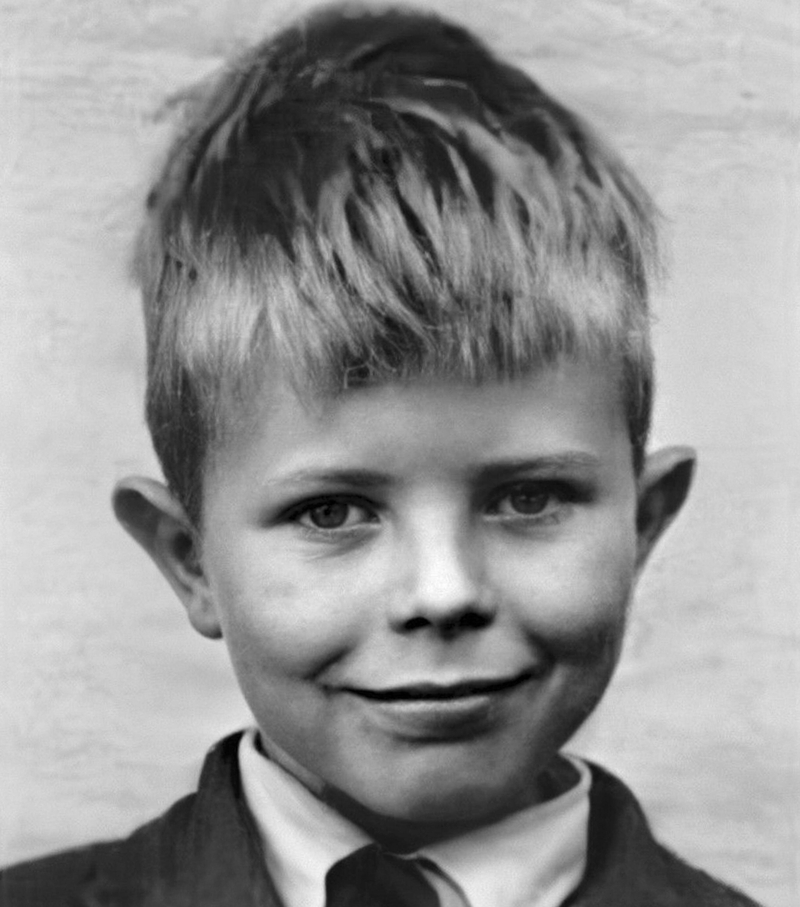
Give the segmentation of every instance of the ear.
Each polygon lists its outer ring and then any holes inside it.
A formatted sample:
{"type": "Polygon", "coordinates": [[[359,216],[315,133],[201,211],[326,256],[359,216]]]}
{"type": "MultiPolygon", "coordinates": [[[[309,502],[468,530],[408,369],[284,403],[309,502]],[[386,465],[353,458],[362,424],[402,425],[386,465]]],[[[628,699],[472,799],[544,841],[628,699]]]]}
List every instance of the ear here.
{"type": "Polygon", "coordinates": [[[195,629],[204,636],[214,639],[222,637],[222,633],[215,606],[201,562],[198,534],[178,502],[164,485],[154,480],[141,477],[129,477],[116,484],[112,497],[112,505],[118,521],[149,555],[180,598],[195,629]]]}
{"type": "Polygon", "coordinates": [[[680,510],[688,495],[696,465],[696,453],[691,447],[677,446],[662,449],[647,456],[638,484],[637,519],[637,571],[641,570],[658,540],[680,510]]]}

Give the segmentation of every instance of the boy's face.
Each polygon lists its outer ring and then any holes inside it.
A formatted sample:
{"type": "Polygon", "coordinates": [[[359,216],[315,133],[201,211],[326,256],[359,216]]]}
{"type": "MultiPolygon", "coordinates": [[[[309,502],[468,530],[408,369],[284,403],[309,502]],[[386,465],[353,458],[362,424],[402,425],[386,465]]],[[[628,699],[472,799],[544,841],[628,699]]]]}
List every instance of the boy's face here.
{"type": "Polygon", "coordinates": [[[433,838],[487,822],[539,799],[538,777],[601,697],[618,657],[628,602],[643,552],[641,528],[637,536],[637,487],[617,374],[585,364],[568,362],[521,379],[475,387],[456,383],[419,383],[352,390],[309,408],[281,381],[273,382],[249,434],[242,433],[217,453],[205,479],[201,566],[185,598],[195,625],[208,635],[223,632],[241,687],[267,740],[327,785],[339,806],[372,832],[433,838]]]}

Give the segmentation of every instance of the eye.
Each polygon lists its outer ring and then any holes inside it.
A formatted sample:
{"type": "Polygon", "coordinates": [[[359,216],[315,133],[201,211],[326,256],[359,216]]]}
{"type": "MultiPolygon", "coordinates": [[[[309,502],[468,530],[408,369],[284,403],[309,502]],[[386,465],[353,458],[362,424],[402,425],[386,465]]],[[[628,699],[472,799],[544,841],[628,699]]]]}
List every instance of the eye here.
{"type": "Polygon", "coordinates": [[[291,515],[291,519],[306,529],[326,532],[351,529],[369,523],[373,523],[377,521],[376,515],[364,505],[338,498],[329,498],[315,501],[296,509],[291,515]]]}
{"type": "Polygon", "coordinates": [[[502,495],[498,495],[490,505],[487,512],[491,515],[502,518],[534,518],[551,514],[570,499],[567,490],[558,483],[553,482],[529,481],[516,484],[507,489],[502,495]]]}

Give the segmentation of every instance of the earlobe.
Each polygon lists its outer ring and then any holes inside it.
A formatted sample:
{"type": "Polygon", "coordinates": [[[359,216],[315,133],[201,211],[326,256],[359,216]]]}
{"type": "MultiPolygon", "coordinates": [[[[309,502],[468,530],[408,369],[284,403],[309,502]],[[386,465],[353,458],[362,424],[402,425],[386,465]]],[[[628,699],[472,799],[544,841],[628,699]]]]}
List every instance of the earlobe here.
{"type": "Polygon", "coordinates": [[[637,570],[641,570],[658,540],[681,509],[688,495],[696,464],[696,453],[692,448],[681,446],[665,448],[648,455],[638,483],[637,520],[637,570]]]}
{"type": "Polygon", "coordinates": [[[118,482],[113,491],[112,504],[117,520],[147,553],[174,589],[186,609],[190,621],[197,631],[208,638],[220,638],[222,634],[213,599],[202,566],[197,532],[179,503],[162,483],[143,477],[129,477],[118,482]]]}

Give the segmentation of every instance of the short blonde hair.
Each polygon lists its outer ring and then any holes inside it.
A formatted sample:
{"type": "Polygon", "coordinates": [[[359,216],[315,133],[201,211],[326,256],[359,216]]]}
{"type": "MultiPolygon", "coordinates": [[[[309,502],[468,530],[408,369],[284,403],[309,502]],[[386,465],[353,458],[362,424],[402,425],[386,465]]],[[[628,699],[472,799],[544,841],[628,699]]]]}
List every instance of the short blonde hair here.
{"type": "Polygon", "coordinates": [[[176,138],[150,198],[137,249],[137,274],[143,290],[148,352],[147,420],[167,481],[193,520],[200,523],[202,475],[207,454],[243,412],[265,373],[265,362],[276,362],[300,392],[336,393],[358,384],[444,375],[474,382],[520,375],[563,356],[598,356],[618,362],[635,465],[641,462],[649,426],[652,386],[647,287],[657,267],[656,208],[636,178],[582,120],[549,96],[523,72],[498,60],[468,31],[431,14],[401,9],[373,10],[336,6],[323,9],[247,52],[193,99],[187,125],[176,138]]]}

